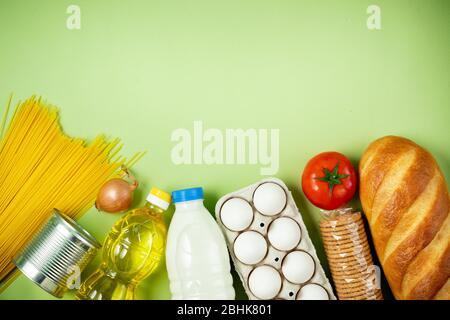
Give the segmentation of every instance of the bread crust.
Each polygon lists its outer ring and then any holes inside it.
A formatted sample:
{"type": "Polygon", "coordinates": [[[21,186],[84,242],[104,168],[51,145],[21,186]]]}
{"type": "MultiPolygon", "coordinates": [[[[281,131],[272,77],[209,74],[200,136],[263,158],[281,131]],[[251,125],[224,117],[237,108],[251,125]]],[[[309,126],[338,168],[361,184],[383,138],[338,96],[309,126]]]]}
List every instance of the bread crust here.
{"type": "Polygon", "coordinates": [[[396,299],[430,299],[448,296],[448,279],[450,275],[450,237],[449,212],[450,204],[447,186],[443,175],[431,154],[410,140],[401,137],[386,136],[371,143],[360,160],[360,197],[363,209],[368,220],[377,253],[396,299]]]}

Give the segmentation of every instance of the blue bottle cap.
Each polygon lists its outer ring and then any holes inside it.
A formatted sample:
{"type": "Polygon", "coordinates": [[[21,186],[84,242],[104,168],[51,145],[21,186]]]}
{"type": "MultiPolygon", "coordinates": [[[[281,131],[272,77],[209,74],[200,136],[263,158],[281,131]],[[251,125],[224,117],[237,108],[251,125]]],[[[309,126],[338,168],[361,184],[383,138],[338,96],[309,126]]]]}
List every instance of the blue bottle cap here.
{"type": "Polygon", "coordinates": [[[173,191],[172,194],[172,201],[175,203],[183,202],[188,201],[195,200],[204,199],[203,188],[201,187],[195,187],[197,188],[192,188],[173,191]]]}

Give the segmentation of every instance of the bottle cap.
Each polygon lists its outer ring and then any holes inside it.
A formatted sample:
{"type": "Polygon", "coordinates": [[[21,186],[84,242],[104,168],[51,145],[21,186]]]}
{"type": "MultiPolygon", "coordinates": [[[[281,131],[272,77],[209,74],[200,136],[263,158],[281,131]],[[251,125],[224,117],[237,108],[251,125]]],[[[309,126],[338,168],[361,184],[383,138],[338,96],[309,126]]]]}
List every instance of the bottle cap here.
{"type": "Polygon", "coordinates": [[[173,202],[176,203],[194,200],[204,199],[203,188],[201,187],[195,187],[197,188],[192,188],[173,191],[172,194],[173,202]]]}
{"type": "Polygon", "coordinates": [[[165,210],[169,207],[171,201],[171,197],[168,193],[157,188],[153,187],[150,191],[146,199],[149,202],[156,206],[157,206],[162,209],[165,210]]]}

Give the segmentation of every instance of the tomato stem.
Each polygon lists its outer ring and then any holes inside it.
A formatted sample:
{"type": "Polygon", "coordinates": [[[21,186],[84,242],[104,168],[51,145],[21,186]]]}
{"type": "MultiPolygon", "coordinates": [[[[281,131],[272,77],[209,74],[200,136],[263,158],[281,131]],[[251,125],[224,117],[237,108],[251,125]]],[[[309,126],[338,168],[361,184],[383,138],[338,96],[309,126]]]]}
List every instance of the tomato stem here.
{"type": "Polygon", "coordinates": [[[324,167],[322,169],[325,175],[326,176],[315,178],[314,179],[322,181],[327,182],[329,187],[330,195],[332,194],[333,187],[336,185],[342,184],[342,179],[346,178],[346,177],[350,176],[349,174],[345,174],[339,175],[338,172],[339,164],[339,160],[336,165],[332,171],[331,171],[324,167]]]}

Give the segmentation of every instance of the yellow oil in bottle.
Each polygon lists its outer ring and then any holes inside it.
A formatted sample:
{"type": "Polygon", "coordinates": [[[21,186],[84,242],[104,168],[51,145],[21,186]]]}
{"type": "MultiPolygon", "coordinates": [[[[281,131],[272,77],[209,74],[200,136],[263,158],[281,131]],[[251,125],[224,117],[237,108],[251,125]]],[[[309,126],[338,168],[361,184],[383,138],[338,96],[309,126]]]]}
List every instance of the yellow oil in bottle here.
{"type": "Polygon", "coordinates": [[[170,195],[153,187],[149,195],[147,204],[143,207],[132,210],[116,223],[106,238],[103,247],[102,262],[98,270],[91,275],[81,286],[76,296],[78,299],[99,300],[131,300],[135,298],[135,291],[137,284],[152,273],[158,266],[164,254],[167,231],[163,218],[163,213],[167,208],[170,202],[170,195]]]}

